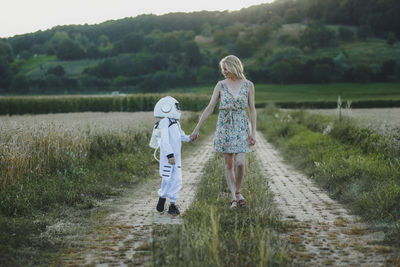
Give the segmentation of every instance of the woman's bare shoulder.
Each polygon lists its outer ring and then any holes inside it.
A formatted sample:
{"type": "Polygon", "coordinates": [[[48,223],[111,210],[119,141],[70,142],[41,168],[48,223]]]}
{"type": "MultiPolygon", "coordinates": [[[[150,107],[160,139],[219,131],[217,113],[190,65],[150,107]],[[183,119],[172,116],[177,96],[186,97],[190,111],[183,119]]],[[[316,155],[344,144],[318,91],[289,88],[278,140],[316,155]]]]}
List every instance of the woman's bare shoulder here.
{"type": "Polygon", "coordinates": [[[225,84],[225,80],[220,80],[216,83],[215,88],[220,88],[221,86],[221,85],[225,84]]]}
{"type": "Polygon", "coordinates": [[[245,79],[246,83],[247,81],[248,83],[253,85],[253,82],[251,80],[245,79]]]}
{"type": "Polygon", "coordinates": [[[217,82],[217,86],[218,85],[222,83],[225,83],[226,81],[226,79],[222,80],[220,80],[217,82]]]}
{"type": "Polygon", "coordinates": [[[251,81],[247,79],[246,80],[247,84],[248,82],[249,87],[253,87],[254,89],[254,83],[251,81]]]}

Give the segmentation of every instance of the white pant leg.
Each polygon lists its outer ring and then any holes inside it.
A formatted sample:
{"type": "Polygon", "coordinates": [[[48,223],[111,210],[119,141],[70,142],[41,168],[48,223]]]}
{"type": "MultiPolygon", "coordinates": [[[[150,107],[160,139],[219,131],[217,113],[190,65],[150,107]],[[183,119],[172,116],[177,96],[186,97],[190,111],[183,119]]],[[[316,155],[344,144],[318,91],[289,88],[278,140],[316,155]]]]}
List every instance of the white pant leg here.
{"type": "Polygon", "coordinates": [[[171,181],[167,190],[168,193],[167,194],[170,201],[171,202],[175,203],[178,199],[179,197],[179,193],[182,187],[182,175],[181,168],[179,165],[178,167],[174,167],[174,169],[172,174],[171,181]]]}
{"type": "Polygon", "coordinates": [[[160,175],[162,179],[161,187],[158,191],[158,195],[162,198],[166,198],[168,195],[168,191],[169,185],[171,181],[172,176],[174,167],[170,164],[165,162],[164,161],[160,167],[160,175]]]}

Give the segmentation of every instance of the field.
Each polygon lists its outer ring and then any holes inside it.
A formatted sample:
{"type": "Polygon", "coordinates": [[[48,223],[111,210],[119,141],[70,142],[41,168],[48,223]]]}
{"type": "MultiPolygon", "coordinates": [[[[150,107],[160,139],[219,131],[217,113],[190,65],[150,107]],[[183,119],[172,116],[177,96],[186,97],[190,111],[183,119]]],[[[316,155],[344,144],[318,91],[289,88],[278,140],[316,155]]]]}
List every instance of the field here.
{"type": "Polygon", "coordinates": [[[35,135],[44,130],[53,132],[62,133],[85,134],[85,132],[124,131],[124,130],[141,131],[148,131],[156,121],[152,112],[115,112],[111,113],[93,112],[86,112],[82,113],[67,113],[53,114],[31,115],[0,116],[0,131],[2,132],[0,143],[8,143],[4,138],[10,135],[14,138],[20,139],[25,134],[35,135]]]}
{"type": "MultiPolygon", "coordinates": [[[[388,134],[396,136],[400,139],[400,108],[390,108],[382,109],[376,108],[378,109],[357,109],[343,110],[343,115],[354,119],[361,127],[365,127],[370,128],[380,133],[384,134],[388,134]]],[[[307,111],[316,114],[320,114],[332,116],[338,116],[338,109],[318,109],[316,110],[309,110],[307,111]]]]}
{"type": "MultiPolygon", "coordinates": [[[[148,148],[149,132],[155,120],[151,112],[109,112],[111,113],[87,112],[83,113],[0,116],[0,163],[1,167],[0,208],[0,255],[4,264],[26,264],[30,255],[36,255],[35,264],[54,264],[52,257],[59,257],[58,251],[73,245],[56,236],[38,237],[52,224],[58,227],[60,218],[71,224],[97,225],[102,230],[102,215],[97,213],[99,203],[111,196],[117,198],[122,189],[133,188],[139,184],[144,185],[155,175],[156,163],[152,158],[152,150],[148,148]],[[28,247],[33,242],[38,245],[21,254],[17,251],[22,247],[28,247]]],[[[393,240],[400,229],[398,214],[399,182],[397,177],[398,156],[371,132],[360,132],[348,134],[346,129],[356,129],[353,124],[342,126],[334,122],[336,116],[321,116],[323,112],[334,115],[336,111],[314,111],[315,115],[300,111],[292,112],[290,116],[277,110],[259,109],[259,129],[287,155],[287,159],[330,191],[332,195],[345,203],[355,212],[360,214],[367,220],[387,223],[393,240]],[[328,134],[322,133],[331,123],[334,129],[328,134]]],[[[164,265],[176,266],[183,262],[189,264],[195,258],[200,264],[224,266],[223,262],[236,263],[290,265],[293,239],[285,240],[281,235],[289,229],[275,211],[273,197],[255,155],[249,155],[243,189],[248,201],[248,209],[240,210],[234,217],[227,207],[228,192],[225,186],[223,159],[217,156],[209,162],[195,198],[195,204],[185,213],[183,225],[155,228],[153,233],[154,243],[152,250],[155,262],[164,265]],[[182,252],[183,258],[169,257],[182,252]]],[[[384,118],[399,126],[399,121],[394,113],[399,109],[392,109],[384,115],[383,110],[351,110],[352,115],[369,117],[370,121],[380,121],[384,118]],[[375,114],[374,120],[367,114],[375,114]]],[[[184,129],[188,134],[198,119],[198,113],[184,112],[182,117],[184,129]]],[[[207,132],[211,133],[215,126],[215,116],[205,126],[207,132]]],[[[84,227],[74,233],[84,234],[90,229],[84,227]]]]}
{"type": "MultiPolygon", "coordinates": [[[[362,84],[342,83],[332,84],[304,84],[288,85],[266,84],[255,84],[256,94],[256,103],[286,102],[323,101],[327,101],[336,102],[338,97],[341,96],[342,100],[358,101],[365,100],[373,101],[374,100],[400,100],[400,83],[374,83],[362,84]]],[[[208,95],[211,97],[212,92],[215,85],[181,89],[176,89],[177,92],[190,92],[208,95]]]]}
{"type": "Polygon", "coordinates": [[[94,152],[95,138],[106,138],[103,136],[117,136],[115,141],[128,142],[129,138],[124,141],[124,136],[133,135],[137,133],[149,132],[155,120],[151,112],[137,113],[89,113],[55,114],[32,116],[2,116],[0,122],[1,135],[0,140],[2,155],[2,166],[0,183],[3,187],[7,184],[13,184],[18,180],[22,179],[29,173],[43,174],[43,170],[56,173],[68,169],[70,164],[74,163],[81,167],[91,156],[90,151],[94,152]]]}

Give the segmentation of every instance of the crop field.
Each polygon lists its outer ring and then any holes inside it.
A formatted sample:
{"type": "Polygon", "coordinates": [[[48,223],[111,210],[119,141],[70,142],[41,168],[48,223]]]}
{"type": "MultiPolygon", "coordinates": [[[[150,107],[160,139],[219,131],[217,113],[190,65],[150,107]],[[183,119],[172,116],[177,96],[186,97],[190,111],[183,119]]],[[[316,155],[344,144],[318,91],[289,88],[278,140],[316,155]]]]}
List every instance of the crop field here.
{"type": "MultiPolygon", "coordinates": [[[[85,162],[87,157],[91,157],[90,152],[94,153],[93,146],[99,136],[103,139],[105,135],[111,139],[115,137],[113,142],[122,142],[119,144],[115,143],[116,146],[128,145],[131,138],[137,133],[149,133],[156,120],[151,112],[116,112],[112,113],[90,112],[80,113],[33,115],[11,116],[0,116],[0,148],[1,156],[0,160],[1,170],[0,185],[4,186],[24,177],[29,173],[36,172],[49,168],[56,172],[66,168],[59,165],[71,161],[77,164],[85,162]]],[[[190,116],[191,112],[184,112],[181,119],[190,116]]],[[[99,144],[104,146],[107,144],[99,144]]]]}
{"type": "MultiPolygon", "coordinates": [[[[399,83],[370,83],[366,84],[346,83],[332,83],[328,84],[291,84],[287,85],[275,84],[255,84],[256,95],[255,99],[256,103],[289,102],[299,102],[308,101],[312,102],[319,101],[332,101],[336,103],[338,96],[341,96],[342,100],[348,100],[353,102],[358,101],[392,100],[400,100],[400,88],[399,83]]],[[[202,86],[190,88],[175,89],[176,92],[189,92],[211,96],[215,84],[209,86],[202,86]]]]}
{"type": "Polygon", "coordinates": [[[149,131],[151,124],[155,122],[152,112],[141,112],[137,113],[83,113],[61,114],[52,114],[35,116],[31,115],[23,116],[2,116],[0,120],[0,149],[2,156],[0,164],[5,166],[1,170],[1,178],[0,182],[4,186],[17,180],[22,179],[29,173],[47,169],[58,171],[65,168],[59,164],[72,161],[78,163],[86,161],[92,137],[104,134],[115,134],[121,136],[140,131],[149,131]]]}
{"type": "MultiPolygon", "coordinates": [[[[342,111],[344,116],[347,116],[354,119],[360,126],[369,128],[374,130],[382,134],[387,134],[391,135],[396,136],[400,139],[400,108],[385,108],[381,109],[377,108],[373,108],[369,109],[351,109],[347,110],[345,109],[342,111]]],[[[317,110],[308,110],[309,112],[317,114],[330,115],[338,116],[338,109],[319,109],[317,110]]]]}
{"type": "Polygon", "coordinates": [[[70,132],[75,134],[82,133],[86,131],[112,131],[148,129],[153,125],[156,120],[153,115],[153,112],[114,112],[110,113],[96,112],[84,112],[82,113],[66,113],[54,114],[30,115],[0,116],[0,130],[2,134],[0,136],[2,143],[4,142],[3,138],[8,135],[17,135],[37,133],[44,130],[49,131],[53,131],[61,133],[70,132]]]}

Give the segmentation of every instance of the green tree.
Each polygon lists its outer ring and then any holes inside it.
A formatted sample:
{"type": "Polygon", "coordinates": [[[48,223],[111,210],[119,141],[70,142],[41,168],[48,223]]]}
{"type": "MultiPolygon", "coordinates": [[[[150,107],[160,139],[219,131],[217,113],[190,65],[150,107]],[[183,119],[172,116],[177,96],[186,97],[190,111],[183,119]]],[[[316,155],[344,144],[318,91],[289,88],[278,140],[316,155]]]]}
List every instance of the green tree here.
{"type": "Polygon", "coordinates": [[[112,80],[112,84],[111,85],[117,89],[122,87],[126,85],[128,81],[128,78],[124,76],[121,75],[116,77],[112,80]]]}
{"type": "Polygon", "coordinates": [[[341,75],[342,75],[347,71],[351,68],[350,67],[348,63],[347,64],[347,59],[344,53],[342,52],[340,52],[333,60],[334,68],[336,72],[337,73],[341,75]]]}
{"type": "Polygon", "coordinates": [[[273,53],[268,56],[266,62],[267,65],[271,65],[275,63],[276,62],[284,60],[289,61],[302,60],[304,55],[303,51],[298,48],[294,47],[286,47],[284,48],[280,48],[276,49],[273,53]]]}
{"type": "Polygon", "coordinates": [[[391,32],[390,31],[387,35],[387,39],[386,39],[388,44],[391,46],[397,42],[397,39],[395,33],[391,32]]]}
{"type": "Polygon", "coordinates": [[[398,65],[396,61],[394,60],[388,60],[384,62],[383,63],[381,67],[381,75],[388,78],[389,77],[395,74],[395,70],[397,65],[398,65]]]}
{"type": "Polygon", "coordinates": [[[101,35],[100,35],[98,39],[98,43],[99,47],[104,49],[110,46],[108,45],[111,45],[111,42],[110,44],[109,39],[107,35],[103,34],[101,35]]]}
{"type": "Polygon", "coordinates": [[[11,65],[13,61],[13,55],[11,46],[7,43],[3,41],[0,40],[0,88],[4,89],[8,89],[11,83],[13,74],[12,72],[11,65]]]}
{"type": "Polygon", "coordinates": [[[201,26],[201,34],[207,37],[213,36],[212,35],[213,29],[211,25],[209,25],[211,24],[207,22],[205,23],[201,26]]]}
{"type": "Polygon", "coordinates": [[[370,82],[372,71],[369,65],[365,64],[358,64],[353,71],[353,80],[357,82],[364,83],[370,82]]]}
{"type": "Polygon", "coordinates": [[[90,44],[89,39],[84,35],[80,33],[79,33],[74,36],[74,42],[77,44],[85,51],[87,50],[90,44]]]}
{"type": "Polygon", "coordinates": [[[200,52],[200,50],[196,42],[192,41],[189,41],[185,43],[183,47],[183,51],[185,54],[185,61],[189,67],[193,67],[201,65],[202,61],[202,56],[200,52]]]}
{"type": "Polygon", "coordinates": [[[339,36],[341,40],[346,41],[352,41],[354,39],[354,35],[353,31],[352,31],[349,29],[342,27],[340,27],[339,30],[339,36]]]}
{"type": "Polygon", "coordinates": [[[180,41],[176,36],[172,35],[168,35],[160,39],[154,44],[153,51],[159,52],[162,53],[173,53],[180,52],[182,45],[180,41]]]}
{"type": "Polygon", "coordinates": [[[285,11],[284,18],[287,23],[294,23],[299,22],[300,18],[299,10],[296,8],[290,8],[285,11]]]}
{"type": "Polygon", "coordinates": [[[250,39],[246,38],[238,38],[235,42],[233,48],[233,53],[242,58],[247,58],[251,57],[254,53],[255,52],[255,48],[253,44],[250,39]]]}
{"type": "Polygon", "coordinates": [[[371,27],[368,25],[363,25],[359,27],[357,31],[357,35],[360,40],[364,40],[372,36],[373,34],[371,27]]]}
{"type": "Polygon", "coordinates": [[[72,60],[81,59],[85,57],[85,53],[83,49],[77,44],[71,40],[69,39],[64,39],[60,44],[56,52],[57,57],[61,60],[72,60]]]}
{"type": "Polygon", "coordinates": [[[86,56],[91,59],[93,59],[101,57],[101,53],[98,48],[98,47],[92,44],[92,45],[89,46],[86,52],[86,56]]]}
{"type": "Polygon", "coordinates": [[[253,34],[254,39],[255,37],[259,45],[260,44],[265,43],[269,38],[272,31],[272,26],[267,23],[262,23],[255,28],[253,34]]]}
{"type": "Polygon", "coordinates": [[[56,65],[58,66],[51,67],[47,70],[47,74],[51,74],[56,76],[63,77],[65,75],[65,71],[63,67],[60,65],[56,65]]]}
{"type": "Polygon", "coordinates": [[[400,81],[400,64],[397,64],[394,72],[396,81],[400,81]]]}
{"type": "Polygon", "coordinates": [[[303,46],[307,46],[312,48],[314,49],[320,47],[325,47],[334,45],[335,35],[335,34],[332,30],[328,29],[325,25],[320,22],[313,22],[303,31],[301,32],[300,37],[300,41],[302,42],[303,46]]]}
{"type": "Polygon", "coordinates": [[[292,67],[290,63],[286,61],[279,61],[281,62],[277,62],[270,67],[269,73],[270,77],[273,82],[282,84],[291,82],[292,67]]]}
{"type": "Polygon", "coordinates": [[[24,74],[20,73],[14,76],[12,81],[11,88],[15,93],[23,93],[28,91],[29,87],[29,82],[27,78],[24,74]]]}
{"type": "Polygon", "coordinates": [[[330,76],[332,72],[330,66],[327,64],[318,64],[314,66],[312,77],[313,75],[313,81],[319,83],[325,83],[330,81],[330,76]]]}
{"type": "Polygon", "coordinates": [[[62,43],[66,40],[70,40],[70,38],[67,32],[62,31],[58,31],[56,32],[55,32],[49,41],[51,49],[52,49],[54,54],[56,54],[62,43]]]}
{"type": "Polygon", "coordinates": [[[207,66],[204,65],[200,67],[197,78],[197,82],[200,84],[213,84],[218,78],[218,71],[214,68],[207,66]]]}
{"type": "Polygon", "coordinates": [[[135,53],[139,52],[142,48],[144,43],[144,35],[139,33],[129,33],[129,34],[125,36],[122,40],[115,45],[115,49],[120,53],[135,53]]]}

